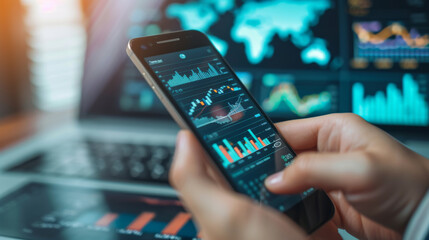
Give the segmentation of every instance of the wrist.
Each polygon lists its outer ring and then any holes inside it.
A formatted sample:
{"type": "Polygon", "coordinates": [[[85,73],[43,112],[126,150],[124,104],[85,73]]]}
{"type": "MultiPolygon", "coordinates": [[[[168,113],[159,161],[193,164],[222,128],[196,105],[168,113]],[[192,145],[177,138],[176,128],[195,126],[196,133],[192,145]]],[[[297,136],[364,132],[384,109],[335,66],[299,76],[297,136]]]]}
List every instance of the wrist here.
{"type": "Polygon", "coordinates": [[[429,159],[426,158],[418,154],[417,161],[420,164],[416,164],[417,167],[420,168],[420,178],[418,177],[416,178],[420,180],[419,182],[418,180],[415,186],[410,186],[410,187],[415,189],[416,190],[414,196],[416,197],[413,199],[411,199],[410,204],[412,207],[412,209],[406,219],[402,233],[403,232],[405,232],[414,216],[418,213],[420,209],[419,208],[423,203],[424,201],[428,202],[429,184],[429,159]]]}
{"type": "Polygon", "coordinates": [[[404,240],[420,239],[424,239],[429,236],[429,215],[426,213],[429,212],[429,188],[416,210],[413,214],[410,220],[407,225],[404,236],[404,240]]]}

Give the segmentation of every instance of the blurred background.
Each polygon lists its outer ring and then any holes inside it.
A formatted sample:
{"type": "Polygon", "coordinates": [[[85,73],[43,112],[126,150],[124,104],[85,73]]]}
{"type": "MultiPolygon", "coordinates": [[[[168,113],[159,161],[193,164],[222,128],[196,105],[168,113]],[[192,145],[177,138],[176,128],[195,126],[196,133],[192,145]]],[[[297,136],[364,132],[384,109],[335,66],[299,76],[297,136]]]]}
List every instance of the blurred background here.
{"type": "Polygon", "coordinates": [[[205,32],[229,62],[268,114],[276,121],[314,116],[336,112],[353,112],[389,131],[401,131],[418,136],[427,130],[429,125],[428,91],[429,53],[429,3],[425,0],[378,1],[368,0],[317,0],[295,1],[217,0],[179,1],[151,0],[15,0],[0,2],[0,119],[16,114],[29,111],[50,112],[78,109],[81,95],[85,93],[91,103],[82,107],[79,112],[84,112],[108,108],[109,114],[134,117],[149,116],[166,116],[164,109],[126,56],[125,49],[128,39],[182,29],[195,29],[205,32]],[[112,102],[106,103],[106,95],[112,102]],[[291,10],[289,15],[284,10],[291,10]]]}
{"type": "MultiPolygon", "coordinates": [[[[274,122],[340,112],[353,112],[387,131],[415,150],[429,157],[429,0],[170,0],[0,0],[0,150],[55,124],[61,124],[68,120],[90,128],[109,126],[108,131],[98,135],[83,128],[62,138],[55,136],[49,141],[38,137],[14,151],[0,151],[0,169],[3,176],[10,172],[42,173],[48,175],[124,182],[127,187],[133,183],[149,182],[166,184],[177,129],[162,105],[127,56],[125,51],[128,39],[184,29],[195,29],[206,33],[219,51],[228,61],[244,84],[274,122]],[[136,121],[146,127],[145,132],[130,123],[136,121]],[[26,117],[27,116],[62,116],[54,119],[26,117]],[[120,127],[128,128],[124,135],[118,134],[120,127]],[[125,121],[109,122],[106,118],[125,121]]],[[[27,208],[16,207],[23,213],[10,215],[28,217],[27,208]]],[[[56,193],[52,195],[53,202],[59,201],[56,193]]],[[[67,131],[53,131],[57,136],[67,131]]],[[[28,209],[35,209],[33,199],[28,209]]],[[[63,197],[79,201],[84,198],[63,197]]],[[[93,206],[104,206],[96,201],[93,206]]],[[[2,180],[9,187],[14,185],[2,180]]],[[[63,178],[54,182],[67,181],[63,178]]],[[[13,229],[5,225],[7,231],[13,229]]]]}

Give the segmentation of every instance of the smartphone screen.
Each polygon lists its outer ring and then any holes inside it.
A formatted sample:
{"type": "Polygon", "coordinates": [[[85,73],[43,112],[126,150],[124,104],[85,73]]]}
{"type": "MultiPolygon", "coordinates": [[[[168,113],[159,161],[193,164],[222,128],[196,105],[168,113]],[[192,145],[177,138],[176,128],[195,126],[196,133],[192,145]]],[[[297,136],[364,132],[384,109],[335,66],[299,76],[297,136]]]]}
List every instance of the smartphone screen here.
{"type": "Polygon", "coordinates": [[[287,210],[311,193],[313,188],[299,195],[273,195],[264,186],[264,179],[272,174],[281,170],[291,164],[295,154],[282,138],[237,77],[214,48],[209,45],[185,50],[147,57],[143,58],[164,89],[175,103],[181,113],[193,127],[195,131],[218,166],[227,178],[234,189],[249,196],[255,200],[282,211],[287,210]]]}

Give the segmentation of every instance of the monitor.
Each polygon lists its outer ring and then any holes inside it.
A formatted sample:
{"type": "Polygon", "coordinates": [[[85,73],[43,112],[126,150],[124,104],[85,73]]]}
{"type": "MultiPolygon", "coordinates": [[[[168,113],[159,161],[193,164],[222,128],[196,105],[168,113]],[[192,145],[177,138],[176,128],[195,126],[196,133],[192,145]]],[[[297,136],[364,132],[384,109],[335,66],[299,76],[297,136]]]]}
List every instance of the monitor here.
{"type": "Polygon", "coordinates": [[[132,63],[127,58],[124,49],[128,39],[184,29],[195,29],[206,33],[217,49],[227,60],[267,113],[275,121],[303,118],[338,112],[355,112],[370,122],[389,129],[428,129],[429,121],[428,92],[429,30],[428,24],[429,2],[422,0],[383,1],[365,0],[269,0],[265,1],[249,0],[221,0],[127,1],[120,4],[113,0],[95,2],[89,8],[88,45],[83,94],[83,115],[105,114],[127,116],[169,118],[165,110],[132,63]]]}

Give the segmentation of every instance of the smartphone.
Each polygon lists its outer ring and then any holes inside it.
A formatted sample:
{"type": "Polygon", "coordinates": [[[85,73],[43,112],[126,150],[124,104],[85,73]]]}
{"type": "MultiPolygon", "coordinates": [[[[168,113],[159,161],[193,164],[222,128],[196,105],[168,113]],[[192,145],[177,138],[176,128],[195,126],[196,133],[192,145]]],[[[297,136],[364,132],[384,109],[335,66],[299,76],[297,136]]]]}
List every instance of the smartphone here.
{"type": "Polygon", "coordinates": [[[266,177],[285,168],[291,164],[296,155],[261,108],[254,99],[226,61],[219,53],[207,37],[199,31],[189,30],[133,39],[128,43],[127,53],[138,69],[174,119],[183,128],[190,129],[199,140],[211,158],[214,167],[219,171],[234,190],[248,196],[259,203],[269,206],[289,216],[309,234],[329,220],[334,215],[334,207],[326,193],[320,190],[310,189],[300,194],[292,195],[278,195],[270,193],[264,186],[264,181],[266,177]]]}

